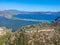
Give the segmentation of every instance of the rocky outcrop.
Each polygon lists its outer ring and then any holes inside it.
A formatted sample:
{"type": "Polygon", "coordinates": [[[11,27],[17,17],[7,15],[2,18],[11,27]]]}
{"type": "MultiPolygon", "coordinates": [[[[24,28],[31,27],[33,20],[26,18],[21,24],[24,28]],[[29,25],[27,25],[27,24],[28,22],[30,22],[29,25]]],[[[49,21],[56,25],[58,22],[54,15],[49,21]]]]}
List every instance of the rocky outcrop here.
{"type": "Polygon", "coordinates": [[[60,16],[56,18],[54,23],[52,24],[54,25],[56,30],[60,30],[60,16]]]}
{"type": "Polygon", "coordinates": [[[60,16],[55,19],[56,23],[59,23],[60,25],[60,16]]]}

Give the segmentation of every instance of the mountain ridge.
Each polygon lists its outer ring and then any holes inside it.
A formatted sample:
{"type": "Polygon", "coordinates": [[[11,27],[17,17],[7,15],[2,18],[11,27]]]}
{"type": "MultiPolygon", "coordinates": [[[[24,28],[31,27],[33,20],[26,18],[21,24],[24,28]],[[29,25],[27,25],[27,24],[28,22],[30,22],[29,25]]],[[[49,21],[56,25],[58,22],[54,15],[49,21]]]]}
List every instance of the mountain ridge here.
{"type": "Polygon", "coordinates": [[[58,13],[60,14],[60,12],[53,12],[49,11],[43,12],[45,11],[41,12],[43,11],[37,12],[33,12],[25,11],[13,10],[2,10],[4,11],[0,11],[0,16],[3,16],[7,18],[11,19],[13,15],[20,14],[35,14],[33,13],[37,14],[35,13],[40,14],[57,14],[55,13],[59,14],[58,13]]]}

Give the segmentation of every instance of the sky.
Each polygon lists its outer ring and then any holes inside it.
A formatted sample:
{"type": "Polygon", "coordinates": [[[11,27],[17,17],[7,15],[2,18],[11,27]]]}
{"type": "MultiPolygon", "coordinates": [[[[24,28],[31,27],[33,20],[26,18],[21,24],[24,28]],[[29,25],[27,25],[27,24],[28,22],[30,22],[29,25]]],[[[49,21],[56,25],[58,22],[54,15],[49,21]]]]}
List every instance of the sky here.
{"type": "Polygon", "coordinates": [[[14,10],[27,11],[60,11],[60,0],[0,0],[0,10],[14,10]]]}

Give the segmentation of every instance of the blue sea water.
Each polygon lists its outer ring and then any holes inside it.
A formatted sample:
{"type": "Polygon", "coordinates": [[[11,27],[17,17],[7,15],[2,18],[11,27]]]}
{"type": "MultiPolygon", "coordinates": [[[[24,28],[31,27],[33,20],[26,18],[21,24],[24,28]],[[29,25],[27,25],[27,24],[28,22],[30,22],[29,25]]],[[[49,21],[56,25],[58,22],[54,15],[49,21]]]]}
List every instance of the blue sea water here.
{"type": "MultiPolygon", "coordinates": [[[[14,31],[18,30],[19,29],[23,26],[35,24],[39,24],[40,22],[31,21],[21,20],[14,20],[6,18],[2,16],[0,16],[0,27],[4,26],[5,27],[10,28],[14,31]]],[[[13,18],[15,17],[18,18],[30,19],[37,20],[47,20],[51,22],[51,20],[55,20],[59,15],[60,17],[60,14],[17,14],[19,15],[14,15],[13,18]]]]}
{"type": "Polygon", "coordinates": [[[59,15],[60,17],[60,13],[56,13],[58,14],[21,14],[15,15],[12,17],[18,18],[27,19],[38,20],[46,20],[51,21],[55,20],[59,15]]]}
{"type": "Polygon", "coordinates": [[[0,16],[0,27],[4,27],[2,26],[12,29],[12,31],[15,31],[19,29],[23,26],[35,24],[36,24],[40,23],[38,22],[27,21],[21,20],[14,20],[6,18],[2,16],[0,16]]]}

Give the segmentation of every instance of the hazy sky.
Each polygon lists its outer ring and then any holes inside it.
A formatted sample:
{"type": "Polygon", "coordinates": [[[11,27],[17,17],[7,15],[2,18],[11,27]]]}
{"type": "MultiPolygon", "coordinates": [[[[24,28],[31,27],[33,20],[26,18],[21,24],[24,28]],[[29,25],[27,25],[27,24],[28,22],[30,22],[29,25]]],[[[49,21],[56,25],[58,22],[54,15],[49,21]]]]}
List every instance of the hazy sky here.
{"type": "Polygon", "coordinates": [[[9,9],[13,10],[12,9],[16,10],[25,11],[60,11],[60,0],[0,0],[0,10],[11,10],[9,9]]]}

